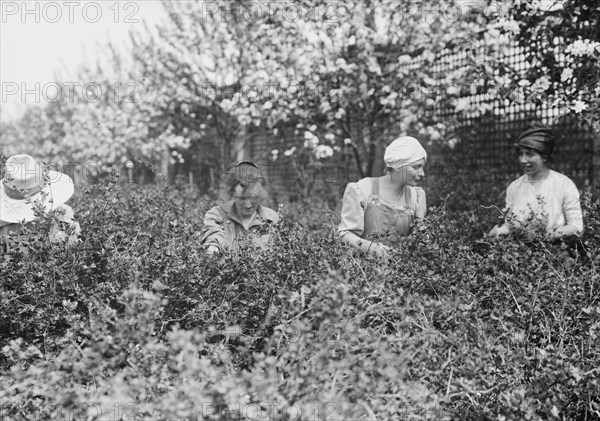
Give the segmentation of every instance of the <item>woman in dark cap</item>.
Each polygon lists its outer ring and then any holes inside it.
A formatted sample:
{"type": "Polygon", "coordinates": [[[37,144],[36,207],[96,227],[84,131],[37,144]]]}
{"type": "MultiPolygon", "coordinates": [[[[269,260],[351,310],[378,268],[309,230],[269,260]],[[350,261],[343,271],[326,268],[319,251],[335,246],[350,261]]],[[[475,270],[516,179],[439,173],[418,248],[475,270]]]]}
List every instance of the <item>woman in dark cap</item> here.
{"type": "Polygon", "coordinates": [[[522,132],[514,146],[518,149],[519,162],[524,174],[509,185],[506,194],[506,208],[508,212],[506,220],[501,226],[497,225],[489,232],[489,236],[494,237],[501,235],[507,235],[516,230],[523,228],[524,224],[534,222],[544,226],[549,239],[557,239],[577,236],[583,232],[583,221],[578,189],[571,179],[564,175],[548,168],[547,164],[554,148],[554,138],[551,130],[545,127],[534,127],[522,132]]]}

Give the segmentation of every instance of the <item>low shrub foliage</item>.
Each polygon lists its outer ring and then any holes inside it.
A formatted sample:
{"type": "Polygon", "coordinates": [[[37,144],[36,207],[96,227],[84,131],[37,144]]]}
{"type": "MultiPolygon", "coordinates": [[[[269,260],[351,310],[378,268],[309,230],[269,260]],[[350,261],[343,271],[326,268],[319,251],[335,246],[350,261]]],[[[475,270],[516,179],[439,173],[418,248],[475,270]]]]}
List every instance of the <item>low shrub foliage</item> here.
{"type": "Polygon", "coordinates": [[[244,244],[236,255],[206,256],[200,243],[203,214],[214,202],[174,188],[138,190],[123,196],[117,184],[91,186],[74,204],[82,230],[82,242],[74,247],[47,244],[44,217],[24,229],[24,237],[14,238],[0,262],[0,324],[2,415],[7,419],[171,419],[376,420],[490,419],[509,420],[600,420],[600,282],[600,202],[584,197],[586,233],[576,247],[548,243],[535,232],[525,242],[511,238],[491,242],[482,236],[496,222],[497,210],[477,205],[474,194],[464,193],[471,206],[456,206],[452,200],[441,201],[385,262],[351,250],[339,242],[335,231],[339,210],[316,204],[283,204],[283,222],[274,228],[275,245],[264,253],[244,244]]]}

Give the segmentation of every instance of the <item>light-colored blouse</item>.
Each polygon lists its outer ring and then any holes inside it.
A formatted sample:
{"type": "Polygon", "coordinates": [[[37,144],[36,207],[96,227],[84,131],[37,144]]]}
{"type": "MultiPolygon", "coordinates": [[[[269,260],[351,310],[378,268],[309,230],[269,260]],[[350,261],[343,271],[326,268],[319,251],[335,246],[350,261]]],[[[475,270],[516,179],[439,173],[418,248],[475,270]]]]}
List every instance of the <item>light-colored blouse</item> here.
{"type": "MultiPolygon", "coordinates": [[[[79,237],[81,231],[80,224],[74,218],[74,210],[68,205],[60,203],[53,213],[53,222],[50,228],[49,235],[49,241],[54,244],[59,244],[63,243],[71,246],[80,242],[79,237]]],[[[8,237],[11,234],[15,235],[20,233],[23,225],[19,223],[7,222],[0,219],[0,239],[8,237]]]]}
{"type": "Polygon", "coordinates": [[[546,225],[547,232],[551,232],[558,228],[568,225],[575,227],[580,234],[583,230],[583,219],[579,192],[573,181],[566,176],[551,169],[547,178],[540,181],[531,181],[527,175],[523,175],[509,185],[506,194],[506,207],[514,216],[517,227],[530,218],[537,220],[546,225]]]}

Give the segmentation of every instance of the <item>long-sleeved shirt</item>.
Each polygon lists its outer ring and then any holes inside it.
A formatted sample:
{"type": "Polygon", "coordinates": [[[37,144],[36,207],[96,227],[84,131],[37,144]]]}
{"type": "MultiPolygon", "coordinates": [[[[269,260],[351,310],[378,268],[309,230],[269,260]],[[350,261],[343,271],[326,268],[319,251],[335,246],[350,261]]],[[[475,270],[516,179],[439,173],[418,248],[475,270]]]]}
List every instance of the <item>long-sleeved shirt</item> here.
{"type": "Polygon", "coordinates": [[[202,243],[207,246],[215,246],[222,250],[237,250],[238,241],[249,238],[253,244],[261,248],[265,248],[269,242],[271,237],[267,232],[269,224],[277,223],[280,220],[278,215],[274,210],[260,205],[247,231],[243,225],[241,219],[238,215],[233,200],[226,203],[213,207],[205,214],[202,235],[202,243]]]}
{"type": "MultiPolygon", "coordinates": [[[[50,229],[49,236],[49,241],[54,244],[65,243],[68,245],[73,245],[79,242],[79,237],[81,230],[79,223],[74,218],[74,213],[72,208],[68,205],[60,203],[53,214],[54,218],[53,223],[50,229]]],[[[21,230],[23,226],[19,223],[7,222],[0,219],[0,239],[3,237],[7,237],[11,234],[18,234],[21,230]]]]}
{"type": "Polygon", "coordinates": [[[531,218],[545,223],[548,233],[567,224],[576,228],[580,234],[583,230],[583,219],[579,192],[573,181],[563,174],[550,170],[547,178],[540,181],[532,182],[527,175],[523,175],[509,185],[506,196],[506,206],[514,215],[516,224],[521,224],[531,218]]]}

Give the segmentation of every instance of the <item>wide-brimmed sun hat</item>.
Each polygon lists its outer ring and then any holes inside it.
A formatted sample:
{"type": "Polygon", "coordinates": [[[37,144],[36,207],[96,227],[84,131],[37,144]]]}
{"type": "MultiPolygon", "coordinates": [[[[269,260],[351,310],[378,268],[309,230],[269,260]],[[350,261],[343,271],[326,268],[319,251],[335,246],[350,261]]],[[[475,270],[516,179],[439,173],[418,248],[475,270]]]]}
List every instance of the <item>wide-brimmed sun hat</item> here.
{"type": "Polygon", "coordinates": [[[33,210],[34,203],[41,203],[46,210],[53,210],[68,200],[74,194],[74,187],[72,179],[66,174],[51,170],[44,170],[44,165],[35,161],[30,155],[20,154],[9,157],[5,163],[5,175],[0,185],[0,220],[11,223],[28,222],[36,219],[33,210]]]}

